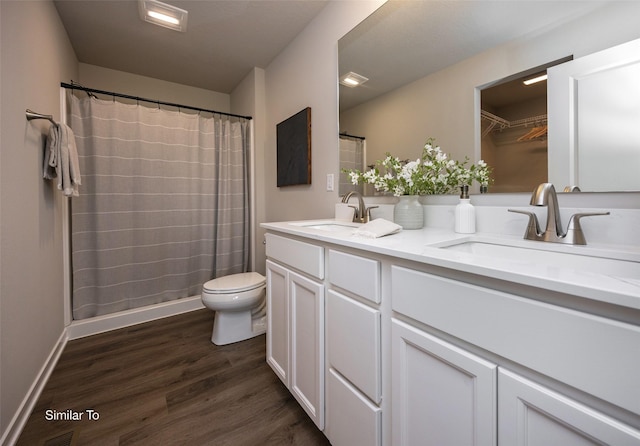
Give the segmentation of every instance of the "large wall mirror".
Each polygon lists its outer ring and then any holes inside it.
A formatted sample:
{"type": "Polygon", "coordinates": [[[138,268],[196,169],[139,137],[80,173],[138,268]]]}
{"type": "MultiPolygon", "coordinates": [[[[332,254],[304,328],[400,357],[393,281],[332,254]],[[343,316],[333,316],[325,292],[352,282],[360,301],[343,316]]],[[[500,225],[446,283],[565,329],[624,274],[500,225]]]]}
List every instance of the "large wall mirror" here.
{"type": "MultiPolygon", "coordinates": [[[[425,142],[431,136],[453,158],[461,160],[468,156],[472,161],[499,156],[499,161],[493,163],[509,176],[508,184],[488,188],[490,192],[530,192],[532,180],[518,182],[519,178],[525,179],[532,163],[544,163],[540,157],[515,156],[513,150],[506,155],[482,153],[482,135],[486,130],[488,121],[481,116],[482,91],[487,94],[493,88],[551,65],[560,64],[639,38],[640,30],[634,18],[640,16],[640,2],[614,1],[526,1],[513,2],[491,1],[459,2],[430,0],[424,1],[400,1],[390,0],[339,41],[339,74],[356,73],[369,79],[358,87],[339,86],[340,100],[340,132],[364,138],[364,156],[356,161],[366,167],[390,152],[403,159],[417,159],[425,142]]],[[[549,157],[547,172],[559,191],[578,179],[568,172],[557,177],[558,166],[550,166],[558,156],[549,157]]],[[[597,184],[592,179],[583,191],[638,190],[597,184]]],[[[518,130],[522,137],[535,127],[553,126],[554,122],[534,121],[518,130]]],[[[529,152],[540,155],[540,149],[533,148],[529,152]]],[[[539,114],[532,110],[528,117],[535,117],[539,114]]],[[[365,194],[373,194],[374,190],[365,188],[365,194]]],[[[341,195],[347,186],[340,186],[341,195]]],[[[565,150],[556,144],[555,150],[565,150]]]]}

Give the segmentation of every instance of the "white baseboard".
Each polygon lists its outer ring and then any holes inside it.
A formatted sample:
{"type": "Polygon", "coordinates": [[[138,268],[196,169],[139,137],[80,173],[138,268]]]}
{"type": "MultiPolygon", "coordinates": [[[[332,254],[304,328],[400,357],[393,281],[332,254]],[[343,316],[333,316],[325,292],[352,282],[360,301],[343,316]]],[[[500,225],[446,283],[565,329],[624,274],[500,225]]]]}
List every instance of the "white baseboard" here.
{"type": "Polygon", "coordinates": [[[200,295],[159,304],[79,321],[74,321],[65,328],[20,406],[0,440],[0,446],[12,446],[16,443],[34,408],[44,388],[66,345],[67,341],[105,332],[200,309],[204,308],[200,295]]]}
{"type": "Polygon", "coordinates": [[[71,340],[130,326],[200,309],[205,308],[201,300],[201,296],[197,295],[172,301],[125,311],[91,318],[85,320],[73,321],[67,328],[68,339],[71,340]]]}
{"type": "Polygon", "coordinates": [[[7,429],[3,434],[0,440],[0,445],[7,446],[12,446],[18,441],[19,437],[31,414],[41,394],[65,347],[68,340],[66,330],[64,330],[52,350],[29,390],[15,414],[7,429]]]}

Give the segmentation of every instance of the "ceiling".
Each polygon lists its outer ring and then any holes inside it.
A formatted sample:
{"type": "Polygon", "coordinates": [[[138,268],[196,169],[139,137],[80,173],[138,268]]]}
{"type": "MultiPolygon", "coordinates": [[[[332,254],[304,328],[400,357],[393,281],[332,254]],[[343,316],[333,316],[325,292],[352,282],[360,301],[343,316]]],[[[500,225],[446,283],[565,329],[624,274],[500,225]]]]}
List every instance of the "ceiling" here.
{"type": "MultiPolygon", "coordinates": [[[[182,33],[142,21],[138,15],[138,0],[53,0],[80,62],[228,94],[256,67],[265,68],[320,12],[329,2],[343,0],[163,0],[189,12],[187,31],[182,33]]],[[[367,100],[497,45],[546,27],[556,26],[598,5],[601,1],[484,0],[478,1],[423,0],[391,0],[340,41],[340,72],[355,71],[365,75],[376,73],[362,89],[340,88],[342,110],[348,108],[356,102],[367,100]],[[356,99],[354,89],[365,96],[356,99]]]]}
{"type": "Polygon", "coordinates": [[[189,11],[187,31],[183,33],[144,22],[138,17],[138,0],[53,0],[79,62],[229,94],[254,67],[265,68],[306,26],[327,4],[327,0],[199,0],[194,1],[168,0],[162,1],[189,11]]]}

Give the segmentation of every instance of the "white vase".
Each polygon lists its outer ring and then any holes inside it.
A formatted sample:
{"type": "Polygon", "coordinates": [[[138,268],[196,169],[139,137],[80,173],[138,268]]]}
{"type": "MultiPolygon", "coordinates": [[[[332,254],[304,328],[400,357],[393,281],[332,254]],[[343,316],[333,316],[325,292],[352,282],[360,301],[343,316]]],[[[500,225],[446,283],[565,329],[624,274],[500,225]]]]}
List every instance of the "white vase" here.
{"type": "Polygon", "coordinates": [[[399,197],[399,201],[394,208],[394,222],[400,225],[404,229],[419,229],[423,227],[424,223],[424,212],[422,204],[419,201],[419,196],[415,195],[405,195],[399,197]]]}

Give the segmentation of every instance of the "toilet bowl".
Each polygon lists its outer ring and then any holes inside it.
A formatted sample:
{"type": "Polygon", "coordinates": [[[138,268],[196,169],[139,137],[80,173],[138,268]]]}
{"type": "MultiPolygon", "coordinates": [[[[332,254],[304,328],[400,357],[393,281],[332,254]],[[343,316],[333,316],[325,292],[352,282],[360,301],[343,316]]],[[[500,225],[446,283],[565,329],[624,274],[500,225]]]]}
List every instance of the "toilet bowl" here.
{"type": "Polygon", "coordinates": [[[211,280],[204,284],[201,297],[205,307],[215,311],[211,341],[217,345],[224,345],[245,340],[262,334],[266,332],[266,278],[257,272],[249,272],[229,275],[211,280]]]}

